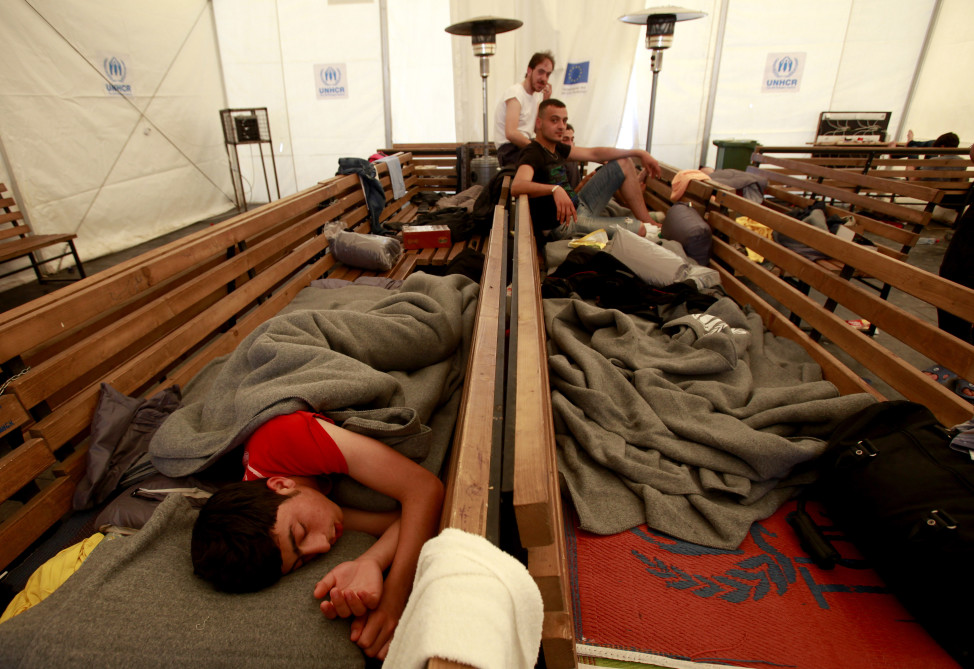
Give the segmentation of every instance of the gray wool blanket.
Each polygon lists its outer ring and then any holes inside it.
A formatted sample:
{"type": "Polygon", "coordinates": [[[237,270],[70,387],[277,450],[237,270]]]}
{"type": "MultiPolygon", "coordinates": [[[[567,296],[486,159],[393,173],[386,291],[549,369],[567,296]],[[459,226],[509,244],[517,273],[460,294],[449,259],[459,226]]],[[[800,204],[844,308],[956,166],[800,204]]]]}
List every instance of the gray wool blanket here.
{"type": "Polygon", "coordinates": [[[664,326],[578,300],[548,299],[544,304],[549,350],[549,365],[559,470],[579,515],[582,528],[598,534],[619,533],[641,524],[690,542],[726,549],[738,548],[753,521],[768,517],[809,478],[792,475],[793,468],[822,454],[826,438],[840,420],[876,400],[865,394],[841,396],[798,344],[765,331],[758,315],[744,312],[729,298],[720,298],[703,314],[690,316],[681,306],[664,317],[664,326]]]}
{"type": "Polygon", "coordinates": [[[347,532],[331,551],[258,593],[224,594],[194,575],[188,546],[197,513],[184,498],[174,494],[162,502],[145,527],[133,536],[104,539],[75,573],[44,601],[0,625],[0,667],[39,669],[54,667],[130,668],[221,667],[346,669],[365,666],[365,656],[350,639],[349,619],[327,620],[312,593],[316,584],[333,566],[362,554],[375,540],[361,532],[347,532]]]}
{"type": "MultiPolygon", "coordinates": [[[[354,285],[337,290],[306,288],[284,312],[260,325],[238,345],[234,352],[211,363],[186,386],[183,405],[159,427],[148,448],[153,463],[160,472],[173,477],[195,474],[247,439],[263,423],[275,416],[300,410],[318,410],[346,428],[376,437],[438,474],[452,435],[476,311],[477,284],[462,276],[437,277],[415,272],[396,290],[354,285]]],[[[341,499],[342,503],[356,504],[355,500],[341,499]]]]}

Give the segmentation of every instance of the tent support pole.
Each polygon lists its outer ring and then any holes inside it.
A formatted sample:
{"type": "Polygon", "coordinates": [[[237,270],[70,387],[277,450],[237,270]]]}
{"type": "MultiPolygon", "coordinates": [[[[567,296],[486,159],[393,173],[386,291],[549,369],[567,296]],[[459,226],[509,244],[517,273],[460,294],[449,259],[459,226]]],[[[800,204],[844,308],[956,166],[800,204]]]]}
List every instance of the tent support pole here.
{"type": "Polygon", "coordinates": [[[714,48],[714,60],[710,77],[710,86],[708,96],[706,114],[702,135],[700,156],[698,166],[706,166],[715,105],[724,37],[726,28],[729,0],[721,0],[717,39],[714,48]]]}
{"type": "Polygon", "coordinates": [[[901,115],[896,134],[895,141],[899,142],[902,137],[902,128],[906,126],[907,119],[916,90],[921,72],[929,50],[933,35],[939,16],[941,10],[942,0],[936,0],[926,32],[924,40],[916,66],[913,75],[911,83],[901,115]]]}
{"type": "Polygon", "coordinates": [[[379,0],[382,66],[384,119],[385,131],[385,146],[391,149],[393,144],[392,127],[391,86],[388,22],[388,15],[387,0],[379,0]]]}

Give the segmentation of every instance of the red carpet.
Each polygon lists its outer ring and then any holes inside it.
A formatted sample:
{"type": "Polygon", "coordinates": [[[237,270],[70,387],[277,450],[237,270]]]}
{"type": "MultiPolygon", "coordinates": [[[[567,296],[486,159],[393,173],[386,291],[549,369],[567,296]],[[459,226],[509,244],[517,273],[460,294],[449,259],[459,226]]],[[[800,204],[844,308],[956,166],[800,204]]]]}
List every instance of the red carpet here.
{"type": "MultiPolygon", "coordinates": [[[[800,669],[855,668],[932,668],[957,666],[895,600],[872,571],[838,566],[832,571],[820,570],[806,557],[785,517],[795,506],[791,502],[770,519],[754,525],[747,540],[735,551],[712,549],[672,539],[640,527],[619,535],[599,536],[579,530],[573,511],[567,511],[566,536],[574,584],[576,629],[579,654],[669,665],[661,658],[753,668],[795,667],[800,669]]],[[[838,550],[847,558],[858,558],[849,544],[832,537],[838,550]]],[[[828,524],[812,505],[810,510],[822,526],[828,524]]]]}

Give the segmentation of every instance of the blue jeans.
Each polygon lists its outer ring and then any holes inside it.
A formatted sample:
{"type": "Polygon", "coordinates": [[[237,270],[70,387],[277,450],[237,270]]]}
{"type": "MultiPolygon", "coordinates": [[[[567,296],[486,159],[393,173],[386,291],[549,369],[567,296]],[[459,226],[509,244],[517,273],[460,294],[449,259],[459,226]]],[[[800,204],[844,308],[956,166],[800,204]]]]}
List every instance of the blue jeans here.
{"type": "Polygon", "coordinates": [[[583,236],[599,229],[605,229],[610,238],[614,235],[616,228],[624,228],[634,233],[638,234],[642,226],[641,222],[632,218],[614,217],[605,217],[598,215],[604,210],[614,194],[622,185],[626,178],[618,161],[611,161],[598,170],[585,186],[578,194],[579,204],[576,211],[577,219],[567,225],[560,225],[550,231],[549,236],[553,240],[570,239],[583,236]]]}

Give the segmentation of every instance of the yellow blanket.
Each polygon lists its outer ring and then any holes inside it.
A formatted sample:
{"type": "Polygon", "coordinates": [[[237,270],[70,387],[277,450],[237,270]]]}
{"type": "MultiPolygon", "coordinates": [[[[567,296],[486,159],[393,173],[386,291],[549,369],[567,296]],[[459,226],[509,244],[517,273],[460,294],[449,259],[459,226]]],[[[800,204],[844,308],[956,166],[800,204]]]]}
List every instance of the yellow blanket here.
{"type": "Polygon", "coordinates": [[[0,618],[0,624],[27,610],[51,594],[78,569],[95,547],[105,538],[105,534],[95,533],[90,537],[63,550],[39,567],[29,578],[24,589],[13,598],[0,618]]]}

